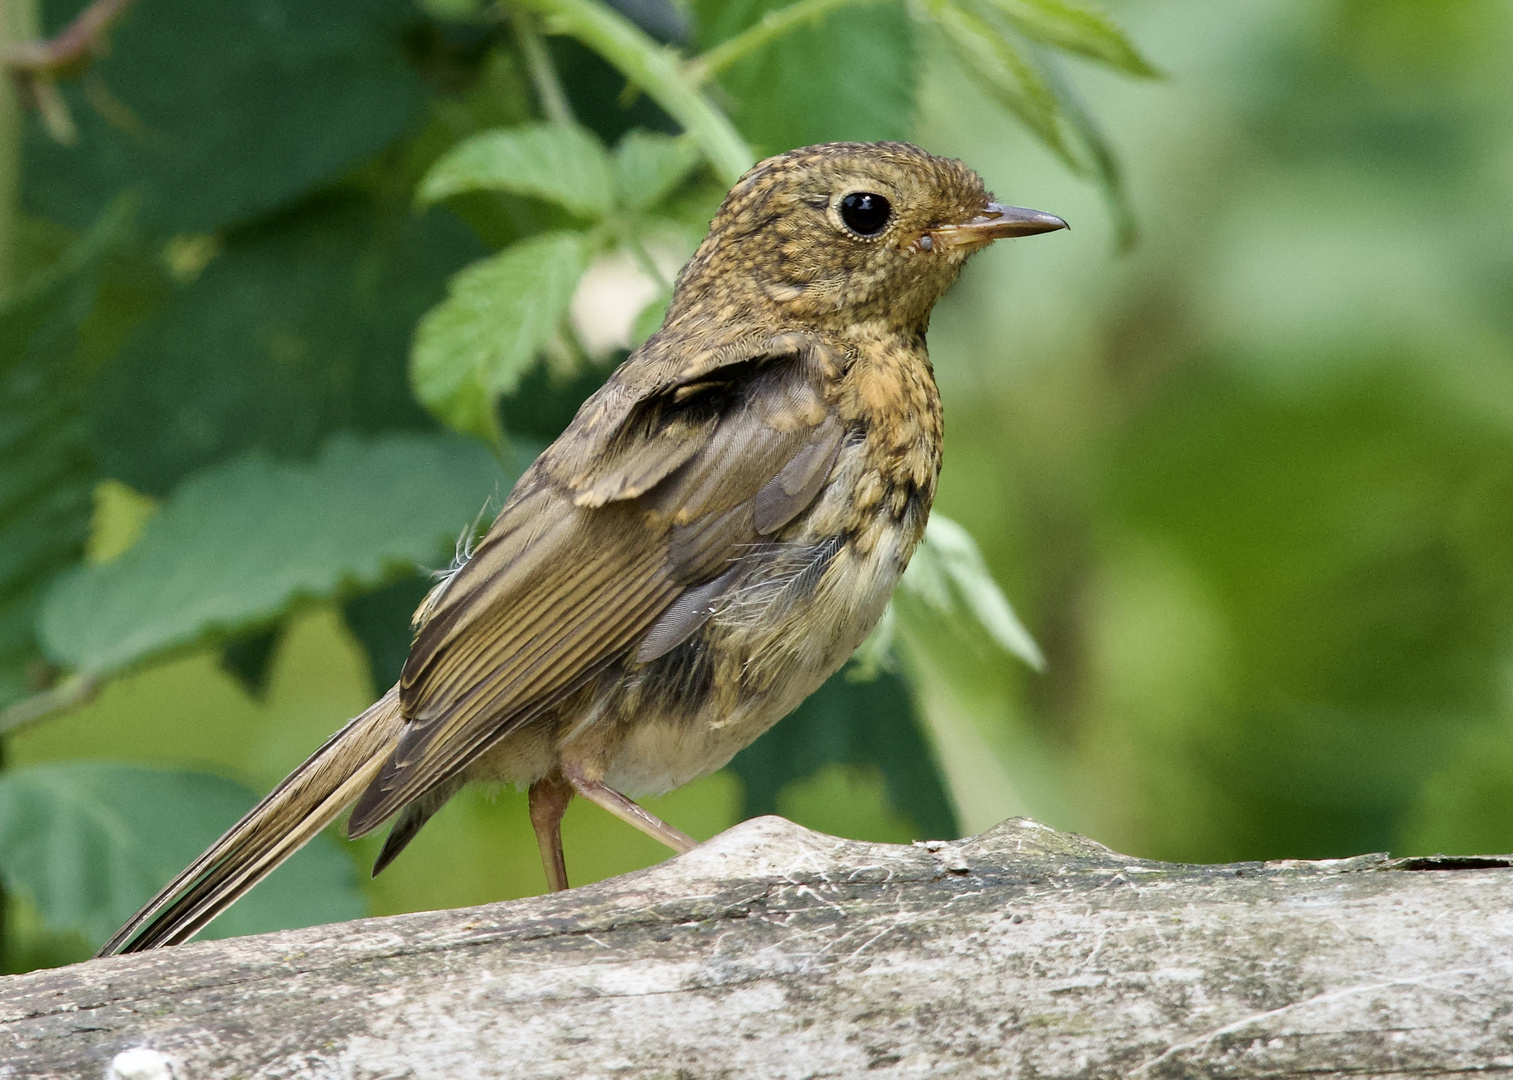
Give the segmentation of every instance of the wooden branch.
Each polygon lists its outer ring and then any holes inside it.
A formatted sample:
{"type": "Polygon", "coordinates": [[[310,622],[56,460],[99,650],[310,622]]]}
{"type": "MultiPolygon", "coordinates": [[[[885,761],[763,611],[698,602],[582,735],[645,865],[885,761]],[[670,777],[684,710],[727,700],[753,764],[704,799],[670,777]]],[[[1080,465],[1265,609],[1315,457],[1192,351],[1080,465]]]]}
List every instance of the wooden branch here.
{"type": "Polygon", "coordinates": [[[1137,860],[1020,818],[969,841],[900,847],[836,840],[771,817],[752,820],[661,866],[554,896],[186,946],[0,979],[0,1077],[354,1078],[839,1077],[1414,1077],[1513,1072],[1513,876],[1508,859],[1345,860],[1194,867],[1137,860]]]}

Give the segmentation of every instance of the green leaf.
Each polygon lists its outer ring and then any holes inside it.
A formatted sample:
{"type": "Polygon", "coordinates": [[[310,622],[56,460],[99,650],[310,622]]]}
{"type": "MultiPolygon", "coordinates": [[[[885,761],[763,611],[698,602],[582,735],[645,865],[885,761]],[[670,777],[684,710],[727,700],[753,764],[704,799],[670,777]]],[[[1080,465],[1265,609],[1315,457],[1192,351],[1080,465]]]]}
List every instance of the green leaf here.
{"type": "Polygon", "coordinates": [[[609,211],[612,200],[611,161],[596,137],[585,129],[562,124],[537,124],[484,132],[463,141],[434,164],[418,187],[417,200],[426,205],[459,193],[483,190],[501,191],[550,200],[583,217],[598,217],[609,211]]]}
{"type": "MultiPolygon", "coordinates": [[[[161,887],[255,803],[254,793],[231,781],[208,774],[109,762],[79,761],[25,767],[0,774],[0,873],[7,887],[31,899],[49,930],[77,931],[97,947],[161,887]]],[[[367,913],[350,858],[329,838],[318,837],[203,932],[205,937],[226,937],[352,919],[367,913]]]]}
{"type": "MultiPolygon", "coordinates": [[[[59,146],[30,122],[25,146],[24,199],[29,212],[83,228],[123,189],[140,191],[144,225],[158,233],[207,232],[255,217],[335,179],[400,137],[423,104],[420,83],[405,60],[400,22],[414,19],[399,3],[305,3],[298,0],[260,0],[255,5],[227,0],[156,0],[135,6],[110,32],[110,50],[92,63],[86,78],[63,89],[80,133],[76,146],[59,146]]],[[[57,32],[81,5],[77,0],[53,0],[43,7],[46,32],[57,32]]]]}
{"type": "Polygon", "coordinates": [[[920,838],[953,838],[959,835],[957,822],[933,754],[925,738],[908,684],[897,674],[884,671],[871,680],[857,680],[852,666],[835,675],[792,713],[734,758],[730,766],[743,782],[745,816],[777,812],[779,794],[788,783],[808,777],[831,763],[877,768],[882,775],[889,805],[916,826],[920,838]]]}
{"type": "MultiPolygon", "coordinates": [[[[978,0],[981,14],[944,2],[929,8],[949,41],[980,81],[1074,172],[1091,175],[1101,188],[1114,220],[1117,247],[1124,252],[1133,247],[1138,232],[1118,159],[1110,142],[1050,56],[1037,56],[1033,47],[1017,40],[1016,30],[1033,37],[1014,15],[1036,15],[1043,23],[1082,27],[1088,36],[1099,25],[1123,42],[1123,35],[1095,13],[1051,0],[978,0]]],[[[1159,75],[1147,64],[1135,74],[1159,75]]],[[[1052,41],[1056,46],[1072,48],[1063,41],[1052,41]]]]}
{"type": "Polygon", "coordinates": [[[415,394],[439,418],[456,429],[491,439],[496,436],[495,404],[499,396],[510,391],[561,322],[588,261],[588,242],[581,233],[565,231],[541,234],[473,264],[452,278],[447,298],[424,317],[416,331],[411,356],[411,379],[415,394]]]}
{"type": "Polygon", "coordinates": [[[446,278],[488,249],[450,213],[440,209],[418,217],[402,207],[385,212],[367,198],[324,199],[268,225],[236,233],[223,252],[132,336],[90,395],[91,442],[107,474],[144,493],[163,496],[191,472],[256,448],[280,457],[309,457],[335,431],[435,430],[434,421],[413,400],[406,371],[410,338],[421,315],[445,295],[446,278]]]}
{"type": "MultiPolygon", "coordinates": [[[[910,137],[917,66],[913,31],[903,3],[844,8],[793,31],[719,75],[718,82],[728,92],[729,116],[762,153],[777,153],[795,146],[838,140],[869,141],[910,137]]],[[[703,51],[760,22],[767,13],[786,7],[789,0],[697,0],[694,9],[703,51]]]]}
{"type": "Polygon", "coordinates": [[[1072,168],[1080,172],[1083,166],[1071,153],[1061,132],[1058,101],[1036,64],[1009,37],[977,13],[947,2],[933,5],[929,9],[953,49],[997,100],[1072,168]]]}
{"type": "MultiPolygon", "coordinates": [[[[940,616],[959,625],[971,624],[1006,652],[1019,657],[1036,670],[1044,668],[1043,654],[992,577],[974,541],[963,527],[938,513],[934,513],[899,585],[902,596],[920,601],[940,616]]],[[[907,621],[910,612],[907,603],[899,608],[899,617],[907,621]]]]}
{"type": "Polygon", "coordinates": [[[111,563],[76,568],[60,579],[46,597],[38,629],[45,651],[56,662],[81,671],[104,675],[211,636],[229,636],[272,622],[299,598],[340,596],[389,581],[449,553],[454,539],[491,496],[513,481],[478,444],[450,436],[394,434],[367,442],[346,434],[334,437],[312,464],[279,464],[256,452],[196,474],[182,484],[147,523],[138,542],[111,563]]]}
{"type": "MultiPolygon", "coordinates": [[[[414,640],[412,616],[438,579],[434,574],[416,573],[351,598],[343,605],[343,615],[349,629],[362,645],[369,661],[373,687],[379,692],[397,682],[414,640]]],[[[506,473],[516,477],[529,466],[543,447],[529,439],[512,438],[505,450],[506,473]]],[[[473,521],[468,540],[475,541],[482,536],[490,522],[481,511],[473,521]]],[[[550,407],[550,403],[536,399],[535,404],[550,407]]],[[[459,538],[458,545],[465,548],[468,544],[459,538]]]]}
{"type": "Polygon", "coordinates": [[[0,476],[0,707],[38,689],[26,670],[40,660],[32,628],[44,592],[58,571],[81,558],[91,512],[91,492],[98,473],[87,443],[80,398],[89,375],[76,355],[80,328],[95,306],[101,260],[129,230],[132,206],[120,200],[37,281],[26,287],[0,313],[0,476]]]}
{"type": "Polygon", "coordinates": [[[627,133],[616,147],[613,160],[615,184],[619,204],[631,210],[644,210],[655,205],[688,177],[700,163],[701,155],[697,145],[685,136],[674,136],[637,129],[627,133]]]}
{"type": "Polygon", "coordinates": [[[1093,9],[1056,0],[979,0],[980,6],[994,9],[1010,20],[1026,37],[1102,62],[1137,77],[1154,78],[1162,74],[1142,56],[1124,32],[1106,15],[1093,9]]]}

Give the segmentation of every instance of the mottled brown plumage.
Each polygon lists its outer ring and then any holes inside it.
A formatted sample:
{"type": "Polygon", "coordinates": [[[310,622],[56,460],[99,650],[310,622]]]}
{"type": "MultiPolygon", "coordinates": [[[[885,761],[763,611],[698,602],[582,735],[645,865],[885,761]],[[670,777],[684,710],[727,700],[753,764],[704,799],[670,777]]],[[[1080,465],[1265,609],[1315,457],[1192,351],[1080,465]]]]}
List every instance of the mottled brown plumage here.
{"type": "Polygon", "coordinates": [[[996,205],[973,170],[905,144],[822,144],[757,164],[731,191],[678,283],[664,326],[586,401],[571,424],[522,477],[483,541],[465,564],[434,590],[416,614],[417,636],[398,685],[339,733],[121,930],[104,951],[128,951],[184,941],[355,800],[348,831],[355,837],[398,815],[375,871],[386,865],[457,788],[470,779],[529,785],[532,816],[552,888],[567,887],[557,825],[576,792],[682,851],[694,843],[626,798],[664,792],[718,768],[799,703],[842,664],[875,624],[924,529],[941,461],[941,410],[924,343],[929,314],[970,253],[996,238],[1065,227],[1051,216],[996,205]]]}

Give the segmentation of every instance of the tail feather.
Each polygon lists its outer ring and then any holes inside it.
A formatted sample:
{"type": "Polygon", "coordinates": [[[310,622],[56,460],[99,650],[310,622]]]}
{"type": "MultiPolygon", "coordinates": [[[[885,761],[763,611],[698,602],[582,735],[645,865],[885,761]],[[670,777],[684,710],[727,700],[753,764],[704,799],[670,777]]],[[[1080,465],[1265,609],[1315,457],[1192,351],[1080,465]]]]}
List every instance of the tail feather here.
{"type": "Polygon", "coordinates": [[[332,737],[130,919],[100,950],[100,956],[139,951],[188,940],[340,815],[378,773],[397,740],[402,724],[396,686],[332,737]]]}
{"type": "Polygon", "coordinates": [[[453,796],[463,783],[460,777],[438,785],[430,791],[406,805],[397,817],[373,866],[371,873],[374,878],[387,867],[415,837],[427,821],[453,796]]]}

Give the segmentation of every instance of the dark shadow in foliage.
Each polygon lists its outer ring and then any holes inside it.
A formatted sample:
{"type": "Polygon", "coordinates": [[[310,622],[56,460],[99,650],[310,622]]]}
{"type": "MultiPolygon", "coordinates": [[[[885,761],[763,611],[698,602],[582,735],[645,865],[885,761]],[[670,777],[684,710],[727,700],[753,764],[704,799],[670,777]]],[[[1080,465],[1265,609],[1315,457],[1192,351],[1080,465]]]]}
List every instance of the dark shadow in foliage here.
{"type": "Polygon", "coordinates": [[[686,45],[690,39],[690,19],[683,9],[669,0],[607,0],[605,2],[660,43],[686,45]]]}
{"type": "Polygon", "coordinates": [[[572,420],[582,402],[601,386],[610,373],[626,354],[618,354],[603,365],[588,364],[566,378],[556,375],[539,362],[523,374],[514,391],[499,402],[499,415],[502,428],[511,438],[524,437],[545,444],[557,438],[572,420]]]}
{"type": "Polygon", "coordinates": [[[261,699],[266,695],[277,645],[282,633],[282,625],[276,625],[241,636],[224,646],[220,658],[220,666],[237,680],[251,696],[261,699]]]}
{"type": "Polygon", "coordinates": [[[924,738],[909,687],[899,675],[885,671],[867,681],[851,680],[849,667],[831,678],[793,713],[735,757],[730,766],[744,784],[743,816],[777,812],[779,791],[790,782],[809,776],[828,763],[877,767],[881,773],[890,807],[914,823],[923,838],[956,838],[960,830],[932,752],[924,738]]]}
{"type": "Polygon", "coordinates": [[[347,625],[363,646],[369,659],[371,675],[375,691],[380,692],[397,682],[413,640],[411,617],[423,598],[436,581],[428,575],[415,575],[352,599],[344,605],[343,612],[347,625]]]}
{"type": "MultiPolygon", "coordinates": [[[[110,50],[79,79],[64,84],[64,94],[79,131],[75,146],[59,146],[31,122],[25,149],[24,198],[29,212],[82,228],[95,218],[109,200],[128,188],[140,193],[144,226],[161,234],[213,231],[266,213],[337,177],[403,135],[420,112],[424,96],[402,49],[405,25],[421,17],[409,0],[309,4],[300,0],[153,0],[135,5],[110,34],[110,50]]],[[[82,6],[80,0],[48,0],[42,4],[45,32],[57,32],[82,6]]]]}
{"type": "MultiPolygon", "coordinates": [[[[627,78],[590,49],[567,37],[554,37],[547,43],[573,112],[581,123],[594,132],[608,145],[614,145],[626,131],[636,127],[673,134],[681,132],[680,126],[647,95],[638,93],[627,99],[627,78]]],[[[607,4],[658,42],[683,45],[689,40],[689,20],[681,9],[667,0],[607,0],[607,4]]]]}
{"type": "Polygon", "coordinates": [[[92,440],[107,473],[148,494],[163,495],[190,472],[245,450],[262,449],[279,458],[311,455],[331,432],[342,429],[374,434],[393,430],[435,430],[435,422],[415,403],[408,384],[407,363],[411,330],[420,316],[444,296],[447,277],[488,250],[462,223],[442,209],[419,218],[407,211],[383,212],[365,197],[331,195],[314,201],[272,223],[232,235],[225,251],[133,336],[100,384],[92,405],[92,440]]]}
{"type": "Polygon", "coordinates": [[[681,130],[678,124],[650,98],[642,93],[627,103],[622,100],[626,85],[625,77],[595,53],[570,38],[553,38],[550,42],[551,54],[560,74],[569,103],[580,122],[596,134],[608,145],[614,145],[625,132],[635,127],[675,134],[681,130]]]}

